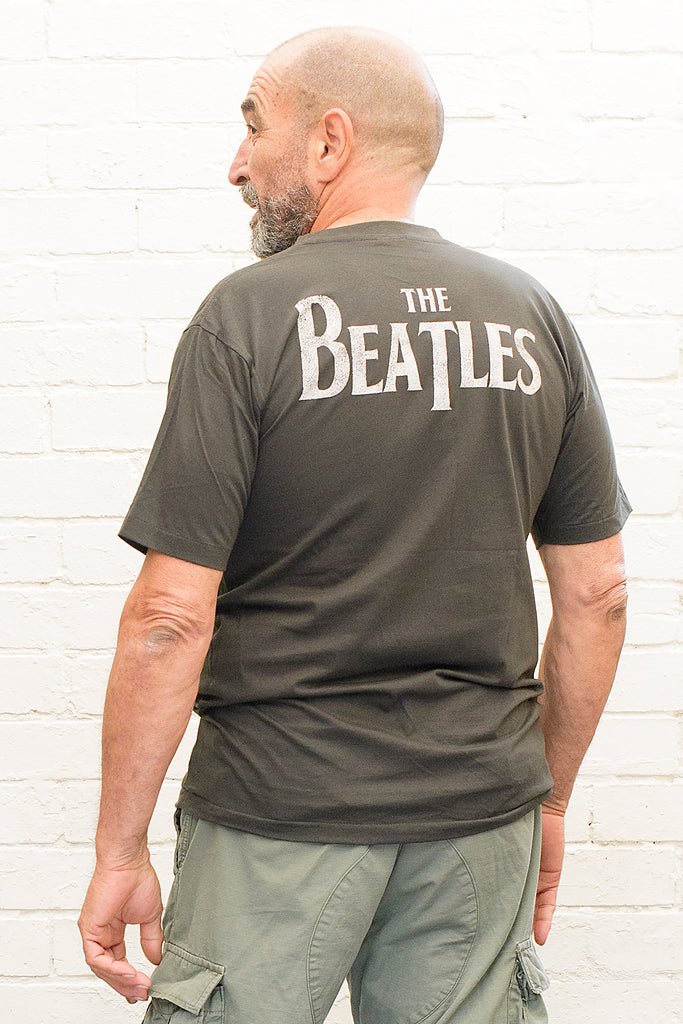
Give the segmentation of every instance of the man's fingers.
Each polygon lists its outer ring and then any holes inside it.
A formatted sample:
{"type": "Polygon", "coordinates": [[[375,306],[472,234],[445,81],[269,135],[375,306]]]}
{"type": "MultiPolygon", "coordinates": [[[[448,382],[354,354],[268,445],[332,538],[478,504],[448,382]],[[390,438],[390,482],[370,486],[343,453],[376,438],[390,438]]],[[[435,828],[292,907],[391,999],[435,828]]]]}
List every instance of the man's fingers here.
{"type": "Polygon", "coordinates": [[[142,972],[136,970],[127,959],[117,959],[112,951],[104,949],[97,943],[87,939],[84,943],[85,959],[92,972],[100,979],[107,983],[130,1002],[147,999],[151,982],[148,976],[142,972]]]}
{"type": "Polygon", "coordinates": [[[552,920],[555,909],[555,901],[551,903],[543,904],[537,906],[534,918],[534,939],[538,945],[544,945],[548,937],[551,928],[552,920]]]}
{"type": "Polygon", "coordinates": [[[149,961],[157,966],[161,960],[163,940],[163,933],[159,918],[153,921],[140,924],[140,937],[142,950],[149,961]]]}

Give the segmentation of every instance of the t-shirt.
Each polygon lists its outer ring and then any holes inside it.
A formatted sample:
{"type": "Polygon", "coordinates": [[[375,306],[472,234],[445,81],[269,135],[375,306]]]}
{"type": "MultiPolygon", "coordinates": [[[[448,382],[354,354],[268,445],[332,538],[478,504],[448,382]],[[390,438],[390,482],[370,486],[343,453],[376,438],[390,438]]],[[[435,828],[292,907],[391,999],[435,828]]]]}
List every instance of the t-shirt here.
{"type": "Polygon", "coordinates": [[[593,375],[572,325],[546,291],[523,271],[446,241],[435,230],[398,222],[368,222],[303,236],[291,249],[229,275],[208,295],[183,335],[173,363],[165,417],[121,536],[131,544],[223,571],[214,632],[195,707],[202,719],[179,804],[206,819],[267,837],[314,842],[373,843],[435,840],[485,830],[515,819],[549,795],[551,784],[538,717],[537,626],[526,542],[568,544],[600,540],[619,532],[630,508],[617,478],[613,449],[593,375]]]}

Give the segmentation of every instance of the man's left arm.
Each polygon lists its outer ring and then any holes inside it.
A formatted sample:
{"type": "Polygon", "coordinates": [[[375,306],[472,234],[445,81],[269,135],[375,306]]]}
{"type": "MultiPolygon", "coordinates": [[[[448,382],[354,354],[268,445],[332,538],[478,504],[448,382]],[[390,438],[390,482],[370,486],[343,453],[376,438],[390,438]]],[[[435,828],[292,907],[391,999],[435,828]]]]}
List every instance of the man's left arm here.
{"type": "Polygon", "coordinates": [[[126,924],[139,924],[143,951],[151,962],[158,963],[161,956],[161,898],[159,884],[149,858],[147,830],[164,776],[187,726],[198,689],[199,677],[214,628],[217,590],[223,573],[149,550],[139,576],[124,606],[105,704],[102,735],[102,792],[96,840],[96,865],[79,920],[85,958],[93,972],[131,1002],[147,998],[150,978],[130,965],[126,957],[124,936],[126,924]]]}

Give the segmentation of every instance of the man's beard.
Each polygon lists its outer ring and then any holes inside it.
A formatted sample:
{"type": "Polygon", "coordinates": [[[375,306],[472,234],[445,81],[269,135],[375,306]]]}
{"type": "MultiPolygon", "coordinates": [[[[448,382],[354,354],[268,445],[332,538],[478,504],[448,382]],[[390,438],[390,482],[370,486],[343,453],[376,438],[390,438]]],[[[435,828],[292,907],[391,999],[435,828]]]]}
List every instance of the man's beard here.
{"type": "Polygon", "coordinates": [[[317,216],[318,205],[305,183],[286,189],[283,196],[259,198],[252,183],[248,181],[240,190],[245,203],[257,210],[257,217],[251,226],[252,236],[252,250],[258,258],[266,257],[290,247],[300,236],[309,232],[317,216]]]}

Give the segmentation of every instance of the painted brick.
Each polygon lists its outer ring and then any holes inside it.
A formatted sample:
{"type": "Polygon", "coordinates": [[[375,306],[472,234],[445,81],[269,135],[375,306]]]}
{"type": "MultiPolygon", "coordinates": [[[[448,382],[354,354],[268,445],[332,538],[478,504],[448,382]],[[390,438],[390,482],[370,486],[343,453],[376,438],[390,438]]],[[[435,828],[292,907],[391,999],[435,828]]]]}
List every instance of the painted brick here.
{"type": "Polygon", "coordinates": [[[5,383],[11,385],[54,385],[69,384],[86,385],[95,384],[126,385],[140,383],[144,378],[144,336],[138,324],[124,325],[109,322],[94,324],[60,324],[55,329],[42,325],[28,325],[24,324],[0,325],[0,372],[5,383]]]}
{"type": "Polygon", "coordinates": [[[649,522],[641,519],[633,523],[629,533],[631,540],[628,549],[628,563],[630,575],[635,578],[655,580],[683,580],[683,522],[677,520],[649,522]]]}
{"type": "Polygon", "coordinates": [[[639,524],[631,519],[624,531],[627,573],[629,577],[629,592],[626,641],[629,645],[651,645],[675,643],[679,632],[679,592],[676,586],[664,586],[640,582],[634,563],[638,545],[639,524]]]}
{"type": "Polygon", "coordinates": [[[496,63],[495,115],[502,109],[525,113],[530,118],[546,118],[556,122],[590,118],[674,118],[680,116],[683,101],[681,91],[683,71],[679,60],[675,56],[591,53],[559,54],[509,57],[496,63]]]}
{"type": "Polygon", "coordinates": [[[680,709],[681,699],[681,653],[675,648],[655,648],[650,650],[642,648],[637,650],[626,650],[622,654],[614,687],[608,704],[611,711],[662,711],[675,712],[680,709]]]}
{"type": "Polygon", "coordinates": [[[554,187],[515,189],[508,194],[505,211],[505,244],[513,248],[554,249],[628,250],[676,248],[683,231],[683,202],[680,198],[680,190],[673,183],[649,192],[640,182],[629,185],[579,184],[558,189],[554,187]]]}
{"type": "Polygon", "coordinates": [[[130,389],[86,391],[68,391],[62,388],[52,400],[52,420],[53,448],[58,451],[132,451],[151,448],[164,410],[166,396],[164,389],[130,389]]]}
{"type": "Polygon", "coordinates": [[[579,149],[581,169],[578,180],[594,182],[640,182],[645,195],[661,188],[663,184],[676,180],[675,166],[683,145],[669,125],[656,119],[642,123],[624,120],[610,122],[599,120],[577,122],[572,137],[573,144],[579,149]]]}
{"type": "Polygon", "coordinates": [[[101,0],[95,7],[81,0],[52,0],[48,20],[49,56],[63,58],[86,57],[112,58],[221,57],[225,51],[227,40],[223,30],[221,3],[202,0],[201,16],[192,16],[186,2],[175,0],[151,2],[141,5],[132,0],[101,0]]]}
{"type": "Polygon", "coordinates": [[[597,272],[596,297],[600,307],[612,313],[655,314],[683,314],[683,297],[680,287],[680,257],[668,254],[629,254],[600,259],[597,272]]]}
{"type": "Polygon", "coordinates": [[[593,288],[593,270],[591,265],[585,258],[569,255],[512,252],[504,249],[490,255],[498,255],[507,262],[511,263],[530,274],[540,282],[557,300],[568,315],[573,317],[585,311],[589,305],[593,288]]]}
{"type": "Polygon", "coordinates": [[[100,726],[98,720],[74,721],[47,721],[33,720],[0,721],[0,735],[3,739],[0,754],[1,777],[11,781],[20,780],[98,778],[100,761],[100,726]]]}
{"type": "Polygon", "coordinates": [[[45,5],[43,0],[5,0],[3,7],[4,18],[2,32],[0,36],[0,57],[15,60],[24,59],[29,60],[43,57],[46,48],[45,5]]]}
{"type": "Polygon", "coordinates": [[[137,575],[142,564],[142,555],[117,537],[120,520],[93,520],[83,519],[65,523],[63,544],[65,579],[72,583],[93,584],[131,584],[137,575]]]}
{"type": "MultiPolygon", "coordinates": [[[[68,675],[68,665],[62,657],[52,653],[10,653],[6,651],[0,651],[0,675],[3,681],[2,715],[25,715],[33,713],[52,714],[60,714],[66,710],[65,692],[68,675]]],[[[7,641],[12,642],[12,637],[8,636],[7,641]]]]}
{"type": "Polygon", "coordinates": [[[100,125],[104,122],[137,121],[135,65],[126,62],[97,65],[93,62],[77,63],[66,60],[40,64],[31,63],[0,66],[0,121],[8,126],[45,125],[100,125]]]}
{"type": "Polygon", "coordinates": [[[24,909],[52,909],[75,910],[79,908],[85,893],[85,881],[88,877],[94,864],[94,858],[90,851],[82,851],[65,847],[37,846],[33,848],[20,847],[16,848],[0,847],[0,901],[7,910],[24,909]]]}
{"type": "Polygon", "coordinates": [[[436,228],[444,237],[461,245],[477,248],[484,248],[495,245],[500,238],[503,219],[503,191],[491,188],[479,189],[474,187],[432,186],[427,185],[418,201],[416,219],[420,223],[436,228]]]}
{"type": "Polygon", "coordinates": [[[50,935],[44,921],[33,919],[10,918],[2,921],[3,942],[0,946],[0,975],[21,977],[22,976],[45,977],[50,973],[50,935]]]}
{"type": "Polygon", "coordinates": [[[57,523],[25,519],[27,520],[0,520],[0,583],[46,582],[57,579],[62,575],[61,542],[61,531],[57,523]]]}
{"type": "Polygon", "coordinates": [[[627,911],[592,910],[589,916],[560,907],[554,920],[550,941],[542,952],[545,967],[555,974],[567,970],[582,977],[599,970],[603,977],[638,978],[680,970],[680,951],[683,946],[683,914],[680,910],[638,911],[637,917],[627,911]]]}
{"type": "Polygon", "coordinates": [[[631,502],[639,515],[649,514],[656,515],[675,512],[678,508],[681,497],[681,460],[674,455],[658,455],[650,451],[648,454],[622,454],[619,459],[619,474],[631,502]]]}
{"type": "Polygon", "coordinates": [[[584,179],[583,168],[585,161],[574,135],[556,126],[529,126],[525,124],[483,120],[459,122],[454,129],[446,134],[441,151],[430,177],[433,184],[450,185],[454,182],[477,185],[559,183],[579,182],[584,179]]]}
{"type": "Polygon", "coordinates": [[[224,186],[227,179],[229,154],[226,131],[223,126],[155,126],[102,127],[84,130],[66,128],[50,130],[48,141],[48,165],[51,178],[57,187],[76,188],[196,188],[224,186]]]}
{"type": "Polygon", "coordinates": [[[394,5],[387,7],[386,0],[381,0],[375,5],[369,5],[362,0],[346,0],[343,7],[329,3],[323,8],[313,0],[284,0],[276,5],[268,0],[254,0],[249,20],[242,17],[238,8],[230,6],[226,8],[226,24],[230,43],[239,54],[253,56],[252,70],[256,69],[262,58],[273,48],[294,35],[322,25],[361,25],[386,31],[388,20],[391,19],[392,33],[410,41],[412,29],[410,13],[404,6],[394,5]],[[259,25],[258,33],[253,32],[253,25],[259,25]]]}
{"type": "Polygon", "coordinates": [[[596,784],[594,791],[594,808],[593,837],[600,842],[620,841],[649,843],[675,841],[680,838],[680,820],[683,803],[683,780],[666,786],[646,784],[629,784],[622,782],[617,785],[596,784]]]}
{"type": "Polygon", "coordinates": [[[72,978],[80,977],[91,978],[90,970],[86,964],[84,958],[81,939],[76,916],[71,917],[59,917],[52,920],[53,950],[54,968],[58,976],[72,978]]]}
{"type": "Polygon", "coordinates": [[[47,139],[42,131],[17,129],[4,131],[0,135],[0,190],[20,190],[45,187],[47,183],[47,139]]]}
{"type": "Polygon", "coordinates": [[[683,391],[679,382],[673,381],[650,383],[643,386],[605,383],[601,382],[601,389],[613,436],[618,444],[634,448],[653,447],[660,452],[680,450],[680,446],[683,441],[683,415],[680,411],[683,391]]]}
{"type": "Polygon", "coordinates": [[[645,844],[638,848],[609,846],[567,847],[559,893],[560,902],[565,906],[672,906],[675,900],[676,853],[673,849],[660,847],[655,844],[645,844]]]}
{"type": "Polygon", "coordinates": [[[24,516],[28,507],[35,517],[103,516],[122,515],[127,510],[139,482],[139,470],[133,460],[127,457],[108,454],[107,456],[91,455],[80,456],[58,455],[35,456],[23,459],[8,457],[0,459],[0,472],[6,488],[0,495],[0,516],[24,516]]]}
{"type": "Polygon", "coordinates": [[[592,788],[578,781],[573,790],[565,818],[565,841],[575,843],[587,842],[590,838],[589,829],[592,817],[592,788]]]}
{"type": "MultiPolygon", "coordinates": [[[[651,380],[675,376],[678,372],[679,350],[678,326],[673,322],[643,319],[624,319],[616,317],[603,319],[579,317],[575,325],[589,354],[592,367],[598,377],[611,380],[651,380]]],[[[649,386],[643,392],[643,397],[650,407],[656,408],[656,397],[649,386]]],[[[631,390],[627,391],[622,386],[621,393],[627,396],[626,400],[630,406],[631,390]]]]}
{"type": "Polygon", "coordinates": [[[49,422],[47,401],[42,395],[26,393],[0,394],[0,452],[5,453],[43,453],[49,446],[49,422]]]}
{"type": "Polygon", "coordinates": [[[498,90],[498,62],[491,61],[465,55],[451,55],[447,56],[427,56],[426,63],[437,86],[443,105],[445,118],[488,118],[496,116],[500,110],[500,96],[498,90]]]}
{"type": "Polygon", "coordinates": [[[0,782],[0,809],[2,813],[2,845],[46,843],[53,843],[63,836],[68,820],[65,816],[65,808],[61,787],[49,780],[37,783],[18,782],[0,782]]]}
{"type": "Polygon", "coordinates": [[[148,322],[145,326],[146,346],[145,344],[146,369],[147,377],[150,382],[167,383],[170,373],[173,356],[181,336],[189,320],[188,316],[182,320],[148,322]]]}
{"type": "Polygon", "coordinates": [[[241,137],[245,129],[238,106],[247,91],[256,67],[251,60],[228,59],[222,53],[219,59],[177,60],[169,60],[139,63],[137,70],[138,115],[141,121],[153,123],[219,124],[233,120],[241,137]]]}
{"type": "Polygon", "coordinates": [[[134,197],[127,195],[93,195],[82,194],[76,195],[0,199],[0,216],[7,232],[5,247],[10,251],[29,253],[97,253],[133,251],[137,244],[137,226],[134,197]]]}
{"type": "Polygon", "coordinates": [[[625,3],[618,0],[592,0],[593,45],[596,50],[645,52],[651,50],[680,52],[683,48],[683,11],[679,5],[668,3],[664,0],[655,0],[644,9],[640,3],[630,0],[625,3]]]}
{"type": "MultiPolygon", "coordinates": [[[[66,678],[65,691],[74,715],[79,716],[101,715],[103,709],[106,686],[112,661],[112,653],[108,651],[104,653],[78,652],[64,657],[66,678]]],[[[143,560],[140,555],[140,565],[143,560]]]]}
{"type": "Polygon", "coordinates": [[[205,257],[191,261],[156,257],[134,260],[103,256],[86,262],[74,259],[57,272],[58,305],[61,315],[66,318],[135,320],[184,317],[186,323],[212,287],[234,269],[229,258],[205,257]]]}
{"type": "MultiPolygon", "coordinates": [[[[9,267],[0,267],[0,307],[3,311],[3,319],[7,321],[36,322],[53,319],[55,312],[55,285],[53,272],[47,267],[20,263],[16,261],[9,267]]],[[[0,167],[2,159],[0,154],[0,167]]]]}
{"type": "Polygon", "coordinates": [[[125,595],[121,589],[112,586],[104,588],[88,587],[71,587],[61,584],[49,584],[40,586],[3,586],[0,590],[0,643],[7,647],[40,649],[53,647],[79,650],[108,649],[115,643],[117,625],[125,595]]]}
{"type": "Polygon", "coordinates": [[[586,755],[582,768],[582,776],[585,782],[586,777],[598,773],[638,775],[668,774],[678,767],[677,747],[678,737],[676,718],[654,715],[631,717],[614,717],[606,714],[600,721],[593,741],[586,755]]]}
{"type": "Polygon", "coordinates": [[[236,191],[214,190],[205,195],[174,190],[162,192],[146,193],[139,198],[139,242],[142,249],[163,252],[194,252],[202,250],[225,252],[243,252],[250,246],[249,211],[236,191]]]}
{"type": "Polygon", "coordinates": [[[138,1024],[144,1011],[144,1005],[140,1003],[129,1005],[116,993],[102,984],[91,980],[88,985],[82,985],[75,989],[72,982],[52,981],[48,984],[0,983],[0,999],[7,1024],[28,1024],[40,1021],[40,1024],[66,1024],[75,1020],[96,1022],[100,1024],[138,1024]]]}
{"type": "Polygon", "coordinates": [[[551,1021],[568,1022],[581,1020],[582,1024],[641,1024],[645,1020],[670,1024],[681,1024],[680,1003],[677,983],[674,979],[643,977],[607,981],[597,971],[591,979],[555,980],[552,986],[544,996],[551,1021]]]}

